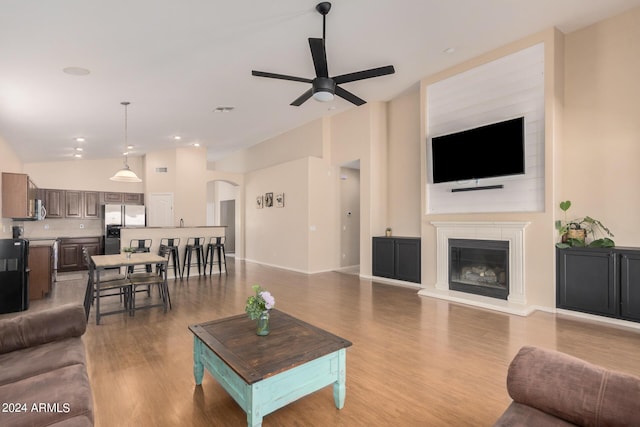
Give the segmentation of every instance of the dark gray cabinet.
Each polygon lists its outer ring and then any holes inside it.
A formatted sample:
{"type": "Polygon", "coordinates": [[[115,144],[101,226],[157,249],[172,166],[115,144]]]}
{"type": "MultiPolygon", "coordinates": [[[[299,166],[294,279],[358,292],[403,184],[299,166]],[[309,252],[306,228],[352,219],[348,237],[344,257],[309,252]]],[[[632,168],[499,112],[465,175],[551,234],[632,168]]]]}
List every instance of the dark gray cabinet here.
{"type": "Polygon", "coordinates": [[[619,256],[620,258],[620,278],[621,318],[634,321],[640,322],[640,250],[636,251],[621,251],[619,256]]]}
{"type": "Polygon", "coordinates": [[[421,246],[419,238],[399,237],[373,237],[372,252],[372,274],[375,276],[419,283],[421,282],[421,246]]]}
{"type": "Polygon", "coordinates": [[[560,308],[635,321],[640,321],[640,249],[630,248],[568,248],[557,249],[556,294],[556,306],[560,308]]]}

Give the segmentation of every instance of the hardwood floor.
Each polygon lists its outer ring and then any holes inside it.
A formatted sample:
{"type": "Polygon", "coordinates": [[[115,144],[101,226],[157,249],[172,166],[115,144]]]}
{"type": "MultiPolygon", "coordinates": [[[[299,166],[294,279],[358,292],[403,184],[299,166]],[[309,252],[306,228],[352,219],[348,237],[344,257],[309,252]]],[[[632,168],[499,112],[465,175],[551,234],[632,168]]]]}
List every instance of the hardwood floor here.
{"type": "MultiPolygon", "coordinates": [[[[159,309],[140,311],[132,318],[121,314],[104,317],[102,325],[96,326],[93,312],[84,339],[94,395],[96,426],[246,426],[246,415],[207,372],[201,387],[194,386],[192,366],[193,337],[187,325],[241,313],[253,284],[259,284],[275,295],[277,308],[354,342],[347,352],[347,392],[344,409],[336,410],[331,386],[264,417],[263,426],[491,426],[510,403],[505,384],[508,364],[521,346],[527,344],[556,349],[613,369],[639,375],[640,332],[541,312],[537,312],[526,318],[489,311],[418,296],[415,290],[363,280],[354,275],[339,273],[306,275],[229,259],[230,274],[170,282],[173,309],[165,314],[159,309]]],[[[52,297],[32,303],[31,311],[72,301],[83,301],[84,279],[56,283],[52,297]]]]}

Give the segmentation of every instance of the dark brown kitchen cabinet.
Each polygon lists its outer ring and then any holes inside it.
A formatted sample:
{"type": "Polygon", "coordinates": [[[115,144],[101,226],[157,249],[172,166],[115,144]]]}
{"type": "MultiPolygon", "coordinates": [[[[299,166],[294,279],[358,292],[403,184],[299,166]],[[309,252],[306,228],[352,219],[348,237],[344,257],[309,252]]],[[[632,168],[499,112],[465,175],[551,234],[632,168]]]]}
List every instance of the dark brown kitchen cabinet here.
{"type": "Polygon", "coordinates": [[[87,219],[100,219],[100,193],[96,192],[84,191],[83,208],[83,217],[87,219]]]}
{"type": "Polygon", "coordinates": [[[144,194],[140,193],[124,193],[123,198],[124,204],[141,205],[145,204],[144,203],[144,194]]]}
{"type": "Polygon", "coordinates": [[[45,208],[47,209],[47,218],[51,219],[56,218],[79,219],[100,219],[100,193],[93,191],[63,190],[59,189],[44,189],[45,208]]]}
{"type": "Polygon", "coordinates": [[[113,192],[105,192],[104,194],[103,192],[104,202],[106,204],[119,204],[123,203],[123,193],[113,192]]]}
{"type": "Polygon", "coordinates": [[[54,262],[53,249],[51,245],[45,246],[30,246],[29,250],[28,263],[30,271],[29,274],[29,300],[41,299],[48,295],[51,291],[53,283],[54,262]]]}
{"type": "Polygon", "coordinates": [[[65,193],[65,218],[76,218],[78,219],[83,217],[82,213],[83,199],[81,191],[74,191],[66,190],[65,193]]]}
{"type": "Polygon", "coordinates": [[[44,205],[47,211],[46,218],[64,218],[65,214],[65,191],[58,189],[44,189],[45,195],[44,205]]]}
{"type": "Polygon", "coordinates": [[[74,238],[61,238],[59,245],[59,258],[58,271],[63,272],[83,270],[87,270],[87,266],[84,263],[82,248],[86,247],[90,256],[93,255],[100,254],[101,242],[101,237],[76,237],[74,238]]]}
{"type": "Polygon", "coordinates": [[[98,219],[100,218],[99,192],[77,191],[66,190],[66,204],[67,202],[66,218],[98,219]]]}
{"type": "Polygon", "coordinates": [[[103,200],[105,204],[117,204],[140,205],[144,204],[144,193],[128,193],[108,192],[104,192],[103,195],[103,200]]]}

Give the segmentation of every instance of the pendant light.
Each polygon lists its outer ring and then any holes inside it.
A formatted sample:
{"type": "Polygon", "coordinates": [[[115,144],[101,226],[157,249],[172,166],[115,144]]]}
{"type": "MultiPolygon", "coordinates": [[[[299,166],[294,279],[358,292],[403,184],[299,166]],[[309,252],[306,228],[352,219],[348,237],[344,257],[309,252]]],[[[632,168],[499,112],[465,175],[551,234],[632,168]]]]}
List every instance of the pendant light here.
{"type": "Polygon", "coordinates": [[[117,171],[109,180],[121,182],[142,182],[142,180],[132,171],[130,169],[127,161],[128,157],[127,126],[127,108],[130,103],[125,101],[120,103],[125,107],[125,126],[124,128],[125,132],[124,147],[125,151],[123,152],[124,156],[124,164],[123,168],[117,171]]]}

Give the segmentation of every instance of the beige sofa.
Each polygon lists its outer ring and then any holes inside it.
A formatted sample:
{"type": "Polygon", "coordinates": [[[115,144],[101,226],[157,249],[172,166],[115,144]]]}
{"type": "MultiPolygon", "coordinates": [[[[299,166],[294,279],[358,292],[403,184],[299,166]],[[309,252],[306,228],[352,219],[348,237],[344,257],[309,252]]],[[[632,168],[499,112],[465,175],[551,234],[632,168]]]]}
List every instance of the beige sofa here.
{"type": "Polygon", "coordinates": [[[86,315],[82,305],[66,305],[43,311],[24,314],[18,317],[0,320],[0,406],[0,426],[93,426],[93,398],[86,367],[85,348],[81,337],[86,330],[86,315]]]}
{"type": "Polygon", "coordinates": [[[509,365],[507,380],[507,389],[513,401],[494,426],[611,426],[640,426],[640,378],[606,369],[562,353],[529,346],[524,346],[509,365]]]}

